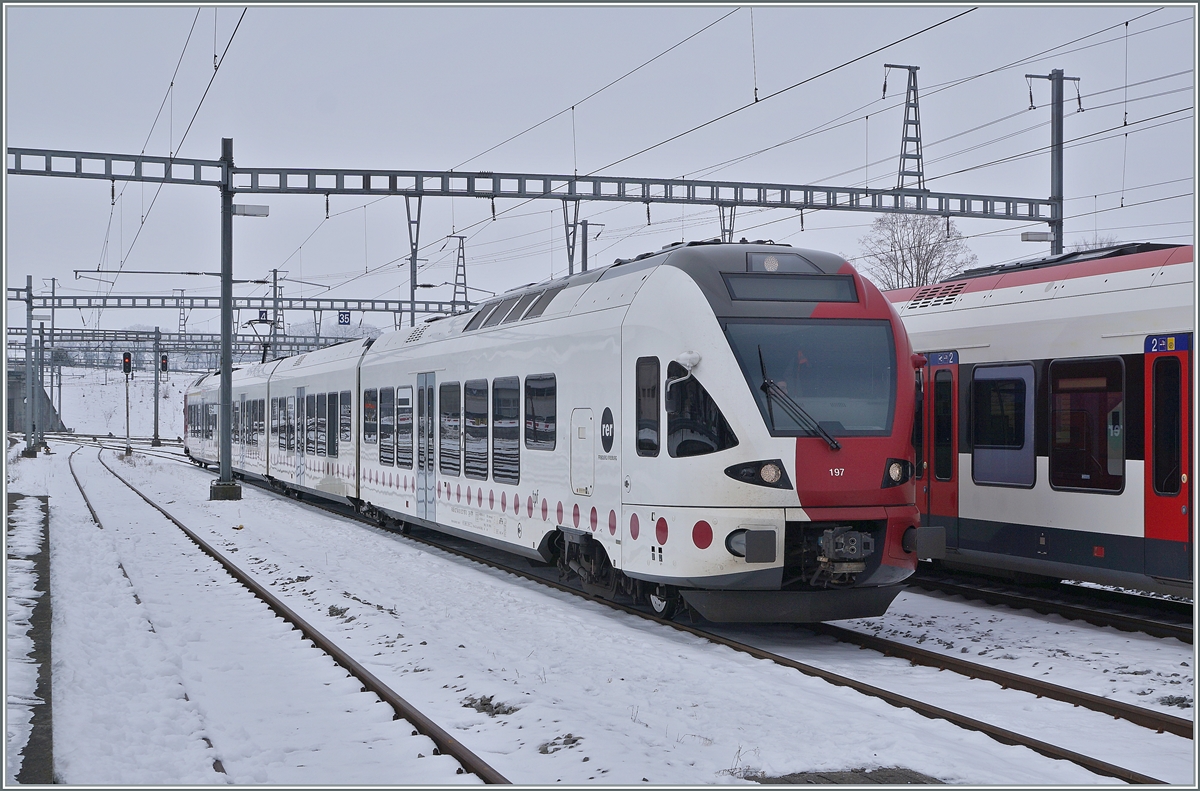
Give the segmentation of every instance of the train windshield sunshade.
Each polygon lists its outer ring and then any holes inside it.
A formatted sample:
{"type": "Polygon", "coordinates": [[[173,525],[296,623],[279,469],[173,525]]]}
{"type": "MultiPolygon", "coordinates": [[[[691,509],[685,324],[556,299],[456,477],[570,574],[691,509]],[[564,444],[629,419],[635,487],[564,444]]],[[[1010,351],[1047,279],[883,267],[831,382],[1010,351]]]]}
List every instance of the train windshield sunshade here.
{"type": "Polygon", "coordinates": [[[858,302],[853,276],[847,275],[763,274],[754,273],[738,274],[725,273],[724,278],[732,300],[758,301],[846,302],[858,302]]]}

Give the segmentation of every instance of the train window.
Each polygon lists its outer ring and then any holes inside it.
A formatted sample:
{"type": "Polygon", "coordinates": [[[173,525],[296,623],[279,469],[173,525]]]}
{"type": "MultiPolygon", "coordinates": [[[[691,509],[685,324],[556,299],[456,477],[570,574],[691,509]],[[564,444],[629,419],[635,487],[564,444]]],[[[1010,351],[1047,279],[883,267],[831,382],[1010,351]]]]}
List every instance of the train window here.
{"type": "Polygon", "coordinates": [[[510,323],[519,320],[528,308],[531,303],[540,295],[540,292],[534,292],[521,297],[520,301],[513,307],[509,314],[502,323],[510,323]]]}
{"type": "Polygon", "coordinates": [[[321,456],[327,456],[328,416],[327,394],[320,393],[315,396],[316,432],[316,455],[321,456]]]}
{"type": "Polygon", "coordinates": [[[492,478],[499,483],[520,484],[520,454],[521,386],[519,376],[493,379],[492,413],[493,417],[492,478]]]}
{"type": "Polygon", "coordinates": [[[276,445],[280,450],[284,449],[284,437],[280,432],[279,398],[271,398],[271,429],[272,443],[276,445]]]}
{"type": "Polygon", "coordinates": [[[1121,491],[1124,481],[1124,367],[1119,357],[1100,360],[1051,362],[1049,372],[1051,387],[1049,476],[1052,487],[1109,491],[1121,491]]]}
{"type": "Polygon", "coordinates": [[[659,453],[660,413],[659,380],[660,363],[657,357],[642,357],[637,360],[635,377],[636,395],[636,449],[639,456],[656,457],[659,453]]]}
{"type": "Polygon", "coordinates": [[[316,404],[316,398],[315,394],[307,394],[305,399],[304,422],[303,420],[305,441],[304,446],[304,452],[308,455],[316,455],[316,421],[317,417],[316,404]]]}
{"type": "Polygon", "coordinates": [[[523,319],[529,319],[538,317],[542,315],[549,305],[560,292],[566,288],[566,286],[561,286],[549,289],[542,293],[539,299],[529,308],[523,319]]]}
{"type": "Polygon", "coordinates": [[[469,478],[486,480],[488,475],[488,383],[486,379],[467,381],[464,386],[464,401],[463,418],[465,442],[464,474],[469,478]]]}
{"type": "Polygon", "coordinates": [[[464,329],[463,332],[470,331],[476,329],[489,317],[491,313],[499,303],[499,300],[482,306],[464,329]]]}
{"type": "Polygon", "coordinates": [[[341,391],[339,399],[339,421],[338,425],[339,437],[339,441],[348,443],[352,441],[352,411],[353,403],[350,391],[341,391]]]}
{"type": "Polygon", "coordinates": [[[953,405],[954,399],[953,376],[950,370],[940,370],[935,375],[933,402],[933,449],[934,475],[937,480],[947,481],[952,480],[954,455],[953,436],[953,405]]]}
{"type": "Polygon", "coordinates": [[[231,421],[230,430],[231,440],[233,444],[241,444],[240,431],[240,420],[239,402],[234,400],[231,405],[231,421]]]}
{"type": "Polygon", "coordinates": [[[502,301],[487,319],[483,322],[482,327],[487,328],[498,324],[506,317],[508,313],[519,300],[521,297],[514,296],[502,301]]]}
{"type": "Polygon", "coordinates": [[[738,446],[738,441],[716,403],[694,376],[688,376],[688,372],[680,363],[670,362],[667,369],[669,387],[665,389],[667,417],[667,435],[668,452],[671,457],[686,457],[702,455],[738,446]]]}
{"type": "Polygon", "coordinates": [[[973,371],[971,401],[972,475],[976,484],[1032,487],[1036,480],[1036,459],[1033,432],[1034,411],[1032,399],[1035,391],[1033,365],[977,366],[973,371]]]}
{"type": "Polygon", "coordinates": [[[326,413],[327,441],[327,456],[335,459],[338,455],[338,425],[339,415],[338,392],[332,392],[327,394],[327,409],[326,413]]]}
{"type": "Polygon", "coordinates": [[[439,417],[440,439],[439,449],[441,474],[458,476],[460,471],[460,426],[461,422],[460,405],[460,387],[458,381],[441,384],[439,391],[440,412],[439,417]]]}
{"type": "Polygon", "coordinates": [[[395,419],[395,411],[394,388],[379,389],[379,464],[386,466],[393,466],[395,455],[394,435],[395,419]]]}
{"type": "Polygon", "coordinates": [[[411,387],[401,387],[396,389],[397,399],[396,432],[396,464],[400,467],[412,469],[413,463],[413,409],[412,396],[413,392],[411,387]]]}
{"type": "Polygon", "coordinates": [[[748,274],[723,274],[731,299],[739,301],[808,301],[831,302],[857,302],[858,298],[853,277],[848,275],[748,274]]]}
{"type": "Polygon", "coordinates": [[[1155,493],[1173,495],[1180,493],[1181,479],[1181,366],[1178,357],[1161,357],[1154,362],[1152,388],[1152,440],[1153,444],[1152,475],[1155,493]]]}
{"type": "Polygon", "coordinates": [[[554,451],[556,444],[556,379],[553,374],[529,375],[525,380],[525,447],[529,449],[554,451]]]}
{"type": "Polygon", "coordinates": [[[378,440],[378,428],[377,413],[378,393],[377,389],[363,390],[363,433],[362,437],[364,444],[376,444],[378,440]]]}
{"type": "Polygon", "coordinates": [[[289,452],[294,452],[296,447],[296,398],[292,396],[287,397],[286,422],[286,450],[289,452]]]}

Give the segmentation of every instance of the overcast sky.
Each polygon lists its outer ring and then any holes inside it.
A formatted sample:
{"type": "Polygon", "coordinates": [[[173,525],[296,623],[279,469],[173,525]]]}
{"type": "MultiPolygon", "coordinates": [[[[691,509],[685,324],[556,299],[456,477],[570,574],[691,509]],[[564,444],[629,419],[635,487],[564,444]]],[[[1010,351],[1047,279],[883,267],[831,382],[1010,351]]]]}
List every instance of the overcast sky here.
{"type": "MultiPolygon", "coordinates": [[[[66,7],[5,6],[5,143],[10,146],[217,159],[222,137],[232,137],[238,166],[406,168],[693,178],[886,188],[896,186],[906,73],[892,69],[883,99],[884,64],[917,65],[928,189],[1045,199],[1050,193],[1050,83],[1024,77],[1060,69],[1079,78],[1080,114],[1074,84],[1067,83],[1065,176],[1067,245],[1099,236],[1190,244],[1194,233],[1194,118],[1195,22],[1193,5],[1002,7],[987,5],[783,93],[778,92],[959,14],[972,6],[805,7],[707,5],[690,7],[278,7],[244,6],[66,7]],[[759,103],[637,156],[629,156],[754,101],[759,103]],[[495,149],[495,145],[548,118],[537,128],[495,149]],[[649,64],[600,92],[596,91],[659,55],[649,64]]],[[[182,270],[219,269],[219,199],[213,187],[117,183],[115,207],[106,181],[6,175],[4,261],[8,286],[23,286],[30,272],[39,291],[56,276],[60,294],[217,292],[216,278],[119,275],[113,285],[74,277],[72,270],[182,270]]],[[[243,195],[238,202],[269,204],[270,218],[235,220],[235,278],[259,278],[287,271],[285,295],[407,298],[408,276],[404,199],[343,196],[323,197],[243,195]]],[[[494,223],[488,200],[427,198],[422,219],[419,281],[435,284],[454,278],[454,233],[465,233],[469,285],[492,292],[566,273],[561,203],[498,201],[494,223]]],[[[644,204],[584,203],[580,213],[592,223],[591,266],[596,267],[677,241],[718,236],[717,209],[654,204],[648,224],[644,204]]],[[[803,231],[796,211],[742,211],[735,234],[857,256],[874,215],[860,212],[806,212],[803,231]]],[[[956,223],[982,264],[1044,254],[1049,245],[1021,242],[1019,223],[976,220],[956,223]]],[[[109,310],[98,319],[104,329],[146,324],[175,330],[177,313],[109,310]]],[[[189,330],[218,331],[216,311],[191,315],[189,330]]],[[[60,326],[95,326],[97,316],[59,313],[60,326]]],[[[418,297],[451,297],[446,287],[418,291],[418,297]]],[[[239,285],[235,293],[260,296],[270,288],[239,285]]],[[[8,323],[22,323],[24,311],[17,305],[8,323]]]]}

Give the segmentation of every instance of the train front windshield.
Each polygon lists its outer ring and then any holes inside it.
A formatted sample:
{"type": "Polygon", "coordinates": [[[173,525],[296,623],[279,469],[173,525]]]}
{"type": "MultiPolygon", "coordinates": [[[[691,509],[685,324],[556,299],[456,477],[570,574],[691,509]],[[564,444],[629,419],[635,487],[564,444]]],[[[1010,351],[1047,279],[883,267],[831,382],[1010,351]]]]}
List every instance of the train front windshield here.
{"type": "Polygon", "coordinates": [[[890,434],[895,406],[896,362],[892,327],[884,321],[790,320],[728,320],[725,330],[732,348],[769,429],[774,436],[816,436],[809,419],[833,436],[874,436],[890,434]],[[775,383],[769,392],[762,387],[765,379],[775,383]]]}

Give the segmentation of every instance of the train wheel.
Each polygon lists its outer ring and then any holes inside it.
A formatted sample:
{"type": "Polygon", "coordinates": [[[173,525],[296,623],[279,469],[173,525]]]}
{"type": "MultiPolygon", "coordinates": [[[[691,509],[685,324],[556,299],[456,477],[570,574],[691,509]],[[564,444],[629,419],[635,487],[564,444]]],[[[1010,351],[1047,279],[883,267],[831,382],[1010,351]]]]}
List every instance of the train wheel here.
{"type": "Polygon", "coordinates": [[[679,606],[679,595],[677,590],[671,586],[661,585],[649,594],[648,599],[651,608],[659,618],[670,619],[677,613],[679,606]]]}

